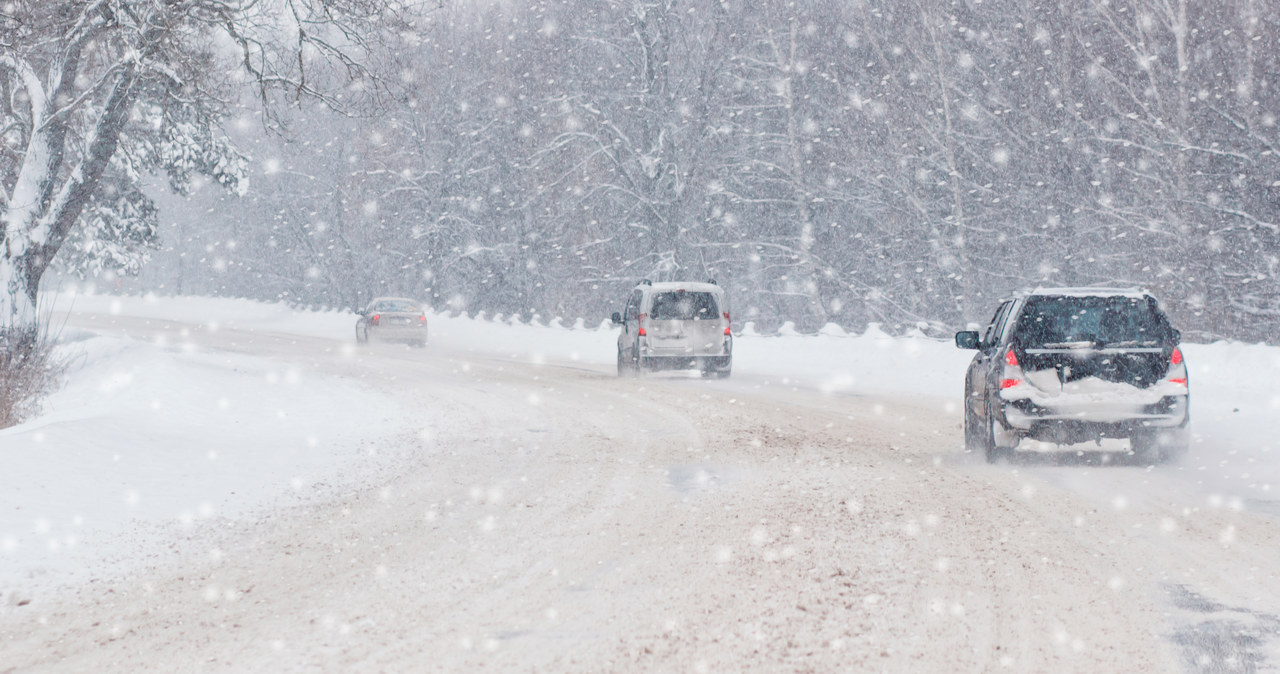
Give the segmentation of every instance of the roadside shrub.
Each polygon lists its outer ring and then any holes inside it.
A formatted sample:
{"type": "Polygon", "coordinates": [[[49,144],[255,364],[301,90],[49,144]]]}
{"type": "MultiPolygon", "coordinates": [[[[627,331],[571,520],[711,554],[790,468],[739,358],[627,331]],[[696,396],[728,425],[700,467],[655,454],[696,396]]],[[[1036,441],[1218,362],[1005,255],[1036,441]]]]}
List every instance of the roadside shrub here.
{"type": "Polygon", "coordinates": [[[39,411],[41,400],[56,389],[65,368],[53,353],[53,343],[39,327],[0,329],[0,428],[6,428],[17,424],[39,411]]]}

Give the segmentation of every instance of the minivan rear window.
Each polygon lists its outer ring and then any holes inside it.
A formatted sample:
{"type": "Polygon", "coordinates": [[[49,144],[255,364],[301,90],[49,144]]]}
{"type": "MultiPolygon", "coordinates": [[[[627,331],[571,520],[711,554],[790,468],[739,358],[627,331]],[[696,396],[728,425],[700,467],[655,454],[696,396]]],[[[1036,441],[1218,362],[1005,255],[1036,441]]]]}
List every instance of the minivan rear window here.
{"type": "Polygon", "coordinates": [[[662,292],[654,294],[649,314],[650,318],[657,320],[706,320],[720,318],[715,295],[709,292],[662,292]]]}
{"type": "Polygon", "coordinates": [[[1160,346],[1170,338],[1171,330],[1167,320],[1151,298],[1088,296],[1036,296],[1028,299],[1019,320],[1013,340],[1023,348],[1102,348],[1153,347],[1160,346]]]}

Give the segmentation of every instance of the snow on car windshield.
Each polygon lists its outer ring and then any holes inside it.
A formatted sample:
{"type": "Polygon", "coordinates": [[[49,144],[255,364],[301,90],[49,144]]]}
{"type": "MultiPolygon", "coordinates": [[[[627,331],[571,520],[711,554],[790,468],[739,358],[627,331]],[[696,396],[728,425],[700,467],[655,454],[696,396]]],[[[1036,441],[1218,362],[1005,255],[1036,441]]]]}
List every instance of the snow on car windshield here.
{"type": "Polygon", "coordinates": [[[1169,325],[1150,298],[1081,296],[1041,296],[1028,299],[1014,339],[1025,348],[1135,347],[1144,346],[1158,346],[1169,338],[1169,325]]]}
{"type": "Polygon", "coordinates": [[[655,320],[698,320],[718,318],[719,314],[715,296],[709,292],[687,292],[679,291],[658,293],[654,296],[650,313],[650,317],[655,320]]]}

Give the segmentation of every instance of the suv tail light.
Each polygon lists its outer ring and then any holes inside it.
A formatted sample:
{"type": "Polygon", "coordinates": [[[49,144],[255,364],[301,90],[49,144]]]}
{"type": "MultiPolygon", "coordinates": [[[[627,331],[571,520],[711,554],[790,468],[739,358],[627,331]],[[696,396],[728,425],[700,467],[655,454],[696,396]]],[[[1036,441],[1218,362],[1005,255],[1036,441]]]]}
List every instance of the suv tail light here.
{"type": "Polygon", "coordinates": [[[1188,381],[1182,353],[1178,347],[1175,347],[1170,358],[1170,366],[1168,381],[1175,384],[1179,384],[1185,387],[1188,385],[1188,381]]]}
{"type": "Polygon", "coordinates": [[[640,313],[637,317],[638,332],[638,336],[647,336],[646,330],[644,326],[644,322],[648,315],[644,313],[640,313]]]}
{"type": "Polygon", "coordinates": [[[420,315],[419,318],[420,323],[424,325],[426,324],[426,319],[425,315],[420,315]]]}
{"type": "Polygon", "coordinates": [[[380,319],[380,314],[374,314],[370,319],[371,325],[378,326],[380,319]]]}
{"type": "Polygon", "coordinates": [[[724,335],[729,336],[731,335],[730,324],[730,313],[727,311],[723,313],[723,317],[726,322],[724,330],[724,335]]]}
{"type": "Polygon", "coordinates": [[[1003,390],[1015,387],[1023,383],[1021,378],[1022,372],[1012,344],[1006,353],[1004,358],[1005,364],[1004,372],[1000,387],[1003,390]]]}

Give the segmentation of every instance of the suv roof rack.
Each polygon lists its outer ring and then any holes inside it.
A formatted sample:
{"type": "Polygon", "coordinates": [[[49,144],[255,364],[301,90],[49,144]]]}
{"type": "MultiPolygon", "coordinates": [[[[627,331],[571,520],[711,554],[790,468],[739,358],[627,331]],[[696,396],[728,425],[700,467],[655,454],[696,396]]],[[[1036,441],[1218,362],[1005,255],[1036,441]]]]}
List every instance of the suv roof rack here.
{"type": "Polygon", "coordinates": [[[717,283],[715,279],[713,278],[710,279],[706,282],[712,285],[717,285],[717,283]]]}
{"type": "Polygon", "coordinates": [[[642,279],[639,283],[639,285],[647,285],[652,286],[652,281],[649,279],[642,279]]]}
{"type": "Polygon", "coordinates": [[[1038,287],[1024,295],[1069,295],[1086,296],[1113,295],[1137,297],[1145,296],[1150,294],[1145,288],[1137,286],[1120,287],[1094,286],[1078,286],[1074,287],[1038,287]]]}

